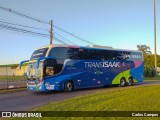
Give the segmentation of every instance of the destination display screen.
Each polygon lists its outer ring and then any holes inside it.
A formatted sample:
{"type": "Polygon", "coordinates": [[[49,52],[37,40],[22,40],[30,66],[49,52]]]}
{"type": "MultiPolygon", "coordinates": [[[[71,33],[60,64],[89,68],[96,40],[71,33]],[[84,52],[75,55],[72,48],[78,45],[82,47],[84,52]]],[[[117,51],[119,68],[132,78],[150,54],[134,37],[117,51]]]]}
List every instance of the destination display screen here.
{"type": "Polygon", "coordinates": [[[31,57],[30,59],[32,60],[35,59],[42,57],[45,57],[46,53],[48,49],[49,48],[41,48],[43,49],[39,49],[35,51],[34,52],[31,57]]]}

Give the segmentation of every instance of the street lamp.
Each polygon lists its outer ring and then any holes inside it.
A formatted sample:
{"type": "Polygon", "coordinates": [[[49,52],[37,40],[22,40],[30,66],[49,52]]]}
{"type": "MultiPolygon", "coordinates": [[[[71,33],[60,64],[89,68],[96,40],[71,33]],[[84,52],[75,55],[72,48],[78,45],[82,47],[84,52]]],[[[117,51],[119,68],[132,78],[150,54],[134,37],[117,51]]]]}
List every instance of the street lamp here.
{"type": "Polygon", "coordinates": [[[154,49],[155,63],[155,68],[157,74],[157,61],[156,48],[156,0],[154,0],[154,49]]]}

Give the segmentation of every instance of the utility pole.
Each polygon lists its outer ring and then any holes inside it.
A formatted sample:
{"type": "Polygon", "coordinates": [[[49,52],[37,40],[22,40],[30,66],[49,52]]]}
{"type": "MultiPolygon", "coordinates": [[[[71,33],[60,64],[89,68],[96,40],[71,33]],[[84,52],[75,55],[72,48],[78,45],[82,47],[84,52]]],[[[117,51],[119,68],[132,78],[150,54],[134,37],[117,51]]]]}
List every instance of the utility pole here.
{"type": "Polygon", "coordinates": [[[157,74],[157,59],[156,46],[156,0],[154,0],[154,49],[155,63],[155,68],[157,74]]]}
{"type": "Polygon", "coordinates": [[[52,45],[53,35],[52,23],[52,19],[50,22],[50,45],[52,45]]]}

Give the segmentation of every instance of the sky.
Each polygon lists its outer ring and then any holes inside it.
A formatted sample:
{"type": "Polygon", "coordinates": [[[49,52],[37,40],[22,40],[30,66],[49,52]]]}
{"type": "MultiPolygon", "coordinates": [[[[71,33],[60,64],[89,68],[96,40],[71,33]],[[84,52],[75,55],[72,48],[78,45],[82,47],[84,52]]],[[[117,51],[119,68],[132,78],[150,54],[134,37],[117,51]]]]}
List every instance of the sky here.
{"type": "MultiPolygon", "coordinates": [[[[93,43],[98,45],[109,46],[116,48],[124,49],[137,50],[137,45],[148,45],[151,49],[152,53],[154,53],[154,0],[0,0],[0,6],[8,8],[29,16],[37,18],[44,21],[48,22],[52,19],[54,25],[59,27],[66,31],[78,36],[93,43]]],[[[49,38],[45,37],[28,34],[6,30],[7,29],[0,28],[0,65],[7,64],[12,64],[19,63],[24,60],[28,60],[35,49],[49,44],[49,38]]],[[[13,23],[20,24],[33,27],[41,28],[44,30],[38,30],[39,33],[49,34],[49,30],[50,28],[49,24],[45,24],[28,19],[0,9],[0,21],[3,21],[13,23]]],[[[84,42],[65,33],[53,27],[54,36],[59,39],[64,40],[66,43],[71,44],[70,42],[66,41],[63,37],[81,46],[85,46],[89,43],[84,42]],[[62,36],[58,36],[56,33],[60,34],[62,36]]],[[[160,56],[160,0],[157,0],[157,52],[160,56]]],[[[53,44],[58,44],[60,43],[53,39],[53,44]]],[[[38,31],[34,29],[22,28],[27,30],[38,31]]]]}

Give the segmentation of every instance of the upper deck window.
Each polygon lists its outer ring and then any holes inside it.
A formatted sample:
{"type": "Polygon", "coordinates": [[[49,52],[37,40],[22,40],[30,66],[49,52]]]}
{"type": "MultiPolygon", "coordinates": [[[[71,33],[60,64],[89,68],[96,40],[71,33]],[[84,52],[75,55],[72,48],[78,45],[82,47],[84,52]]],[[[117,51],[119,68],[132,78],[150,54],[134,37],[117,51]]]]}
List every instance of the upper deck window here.
{"type": "Polygon", "coordinates": [[[68,58],[71,59],[76,59],[83,60],[81,59],[90,60],[142,60],[142,53],[140,52],[123,51],[109,50],[95,49],[79,48],[69,48],[67,52],[68,58]]]}
{"type": "Polygon", "coordinates": [[[35,59],[42,57],[45,57],[47,52],[48,48],[41,48],[43,49],[39,49],[35,51],[34,52],[31,57],[30,59],[32,60],[35,59]]]}

